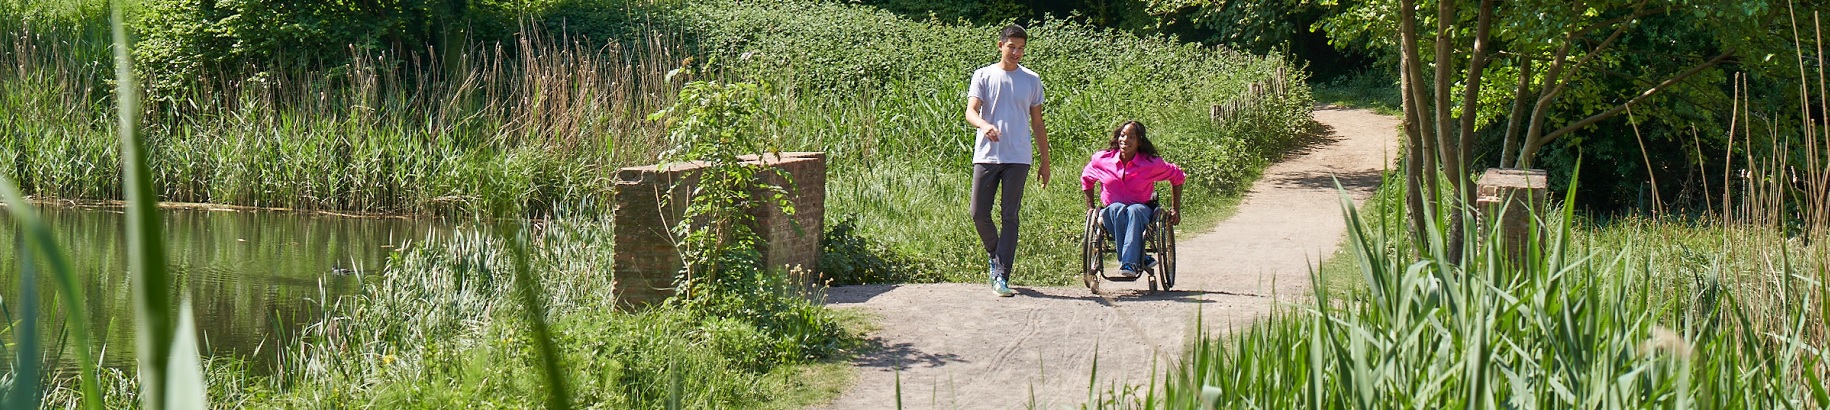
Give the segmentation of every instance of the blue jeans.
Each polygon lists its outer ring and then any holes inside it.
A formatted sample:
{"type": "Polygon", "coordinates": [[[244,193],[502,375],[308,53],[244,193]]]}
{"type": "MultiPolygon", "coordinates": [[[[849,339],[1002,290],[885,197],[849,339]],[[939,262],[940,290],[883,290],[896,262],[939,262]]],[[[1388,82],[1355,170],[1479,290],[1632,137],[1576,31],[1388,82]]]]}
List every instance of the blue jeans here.
{"type": "Polygon", "coordinates": [[[1121,267],[1136,272],[1141,265],[1143,250],[1143,235],[1154,215],[1154,209],[1144,204],[1127,204],[1115,202],[1107,206],[1102,212],[1106,230],[1112,235],[1121,267]]]}

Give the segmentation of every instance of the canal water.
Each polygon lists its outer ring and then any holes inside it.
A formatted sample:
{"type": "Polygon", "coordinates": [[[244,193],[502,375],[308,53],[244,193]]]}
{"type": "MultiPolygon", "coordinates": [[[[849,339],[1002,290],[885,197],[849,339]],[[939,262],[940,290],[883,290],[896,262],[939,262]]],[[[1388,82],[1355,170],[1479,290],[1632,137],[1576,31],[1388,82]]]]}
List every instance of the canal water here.
{"type": "MultiPolygon", "coordinates": [[[[248,360],[257,373],[272,372],[280,350],[293,344],[300,330],[321,318],[322,308],[340,296],[360,291],[364,276],[378,275],[395,249],[448,235],[449,227],[436,221],[389,218],[356,218],[286,212],[171,209],[161,211],[166,251],[171,271],[178,283],[174,291],[188,291],[199,330],[199,347],[203,356],[232,356],[248,360]]],[[[105,345],[95,350],[106,367],[131,368],[135,360],[134,320],[128,274],[125,214],[119,208],[67,208],[45,207],[38,208],[75,268],[94,337],[105,345]]],[[[10,217],[0,216],[0,273],[1,320],[12,324],[21,318],[17,227],[10,217]]],[[[56,282],[46,272],[39,275],[40,314],[39,327],[47,353],[69,343],[58,338],[65,316],[55,290],[56,282]]],[[[75,366],[75,355],[66,352],[57,361],[66,369],[75,366]]],[[[15,336],[0,322],[0,339],[11,343],[15,336]]],[[[2,368],[14,358],[5,356],[0,362],[2,368]]]]}

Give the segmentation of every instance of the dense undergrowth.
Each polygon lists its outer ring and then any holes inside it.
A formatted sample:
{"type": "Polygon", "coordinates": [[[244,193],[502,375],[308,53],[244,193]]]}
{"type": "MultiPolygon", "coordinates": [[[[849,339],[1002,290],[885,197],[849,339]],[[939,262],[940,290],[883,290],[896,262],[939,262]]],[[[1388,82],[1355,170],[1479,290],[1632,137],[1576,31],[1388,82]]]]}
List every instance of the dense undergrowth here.
{"type": "MultiPolygon", "coordinates": [[[[1824,260],[1821,250],[1769,227],[1707,219],[1625,217],[1602,221],[1573,216],[1561,207],[1550,212],[1545,246],[1517,259],[1503,254],[1489,243],[1474,248],[1467,265],[1450,264],[1441,249],[1446,235],[1432,231],[1432,249],[1416,251],[1390,210],[1401,204],[1395,195],[1380,195],[1369,208],[1372,218],[1350,212],[1349,263],[1328,263],[1315,275],[1319,297],[1311,303],[1280,309],[1264,322],[1195,343],[1178,365],[1150,388],[1105,391],[1096,407],[1186,408],[1205,402],[1228,408],[1588,407],[1593,408],[1815,408],[1830,405],[1824,387],[1826,355],[1824,260]]],[[[1382,193],[1402,190],[1391,184],[1382,193]]]]}
{"type": "MultiPolygon", "coordinates": [[[[155,66],[141,72],[155,86],[141,115],[152,191],[162,200],[418,215],[554,215],[562,204],[593,203],[608,194],[610,170],[660,160],[668,130],[647,115],[673,103],[683,80],[726,79],[759,83],[760,128],[772,149],[828,151],[829,277],[841,284],[979,279],[981,267],[964,210],[971,132],[962,122],[965,80],[973,68],[994,62],[993,27],[907,19],[859,5],[801,0],[762,2],[660,2],[613,42],[573,36],[569,27],[529,21],[509,43],[468,42],[451,59],[352,46],[346,64],[329,67],[264,66],[200,71],[182,87],[155,66]],[[667,75],[683,65],[700,74],[667,75]]],[[[517,272],[533,272],[573,402],[606,407],[790,407],[829,396],[836,376],[815,362],[840,356],[854,341],[835,314],[805,301],[783,275],[744,275],[724,303],[671,303],[638,312],[612,308],[608,224],[587,205],[539,233],[529,271],[514,270],[498,238],[475,232],[402,250],[358,295],[323,301],[326,315],[296,342],[279,346],[283,371],[267,377],[234,357],[211,358],[203,365],[213,403],[233,407],[533,407],[559,386],[549,383],[514,294],[517,272]]],[[[1209,220],[1273,158],[1297,144],[1309,125],[1310,100],[1301,74],[1286,61],[1049,20],[1032,25],[1029,65],[1047,81],[1055,176],[1047,190],[1032,182],[1024,212],[1025,240],[1016,282],[1046,284],[1071,280],[1072,243],[1079,215],[1078,170],[1115,124],[1133,118],[1150,124],[1158,147],[1190,171],[1190,221],[1209,220]]],[[[12,59],[0,73],[0,128],[0,172],[38,198],[118,199],[122,188],[106,13],[86,2],[26,3],[0,0],[1,52],[12,59]]],[[[106,393],[86,403],[131,407],[140,397],[132,369],[96,369],[106,393]]],[[[67,379],[46,382],[50,406],[72,405],[86,395],[67,379]]]]}
{"type": "MultiPolygon", "coordinates": [[[[269,375],[236,358],[215,358],[204,365],[213,404],[227,408],[365,408],[540,407],[549,387],[540,378],[532,347],[534,340],[521,320],[523,307],[510,297],[515,272],[505,246],[496,236],[474,228],[458,231],[440,244],[412,246],[392,257],[384,271],[366,276],[363,292],[322,302],[326,313],[321,321],[305,329],[299,343],[278,347],[283,371],[269,375]]],[[[589,408],[654,408],[676,403],[684,408],[755,407],[795,407],[817,399],[843,376],[817,360],[835,357],[856,342],[837,312],[825,310],[803,298],[801,285],[788,283],[785,276],[755,276],[738,310],[668,304],[633,313],[616,309],[609,281],[609,222],[603,218],[582,216],[549,221],[533,242],[530,271],[537,272],[574,405],[589,408]]],[[[131,372],[103,371],[108,408],[133,407],[138,393],[131,372]]],[[[78,404],[78,391],[66,388],[49,392],[48,407],[78,404]]]]}
{"type": "MultiPolygon", "coordinates": [[[[963,123],[965,79],[972,69],[995,61],[994,28],[943,21],[917,21],[858,5],[806,0],[758,2],[658,2],[612,41],[571,36],[571,27],[528,22],[516,40],[500,44],[469,43],[456,59],[352,49],[348,64],[324,70],[225,71],[199,77],[184,93],[152,96],[146,124],[155,184],[162,200],[367,212],[465,215],[512,206],[532,215],[609,194],[609,173],[618,167],[653,163],[659,156],[664,129],[643,116],[670,103],[678,86],[664,75],[684,62],[711,76],[763,83],[764,123],[780,149],[829,152],[829,214],[856,215],[855,232],[933,268],[897,280],[975,280],[978,260],[964,209],[971,131],[963,123]]],[[[1309,123],[1310,100],[1303,75],[1287,61],[1050,20],[1030,26],[1033,43],[1024,63],[1042,74],[1050,96],[1047,108],[1055,175],[1049,190],[1030,182],[1017,283],[1067,283],[1072,242],[1079,203],[1075,177],[1088,154],[1102,147],[1111,127],[1128,118],[1148,123],[1159,148],[1192,173],[1187,204],[1196,222],[1211,217],[1276,156],[1295,145],[1309,123]]],[[[0,46],[18,61],[0,70],[0,111],[20,113],[0,121],[0,170],[13,176],[30,196],[81,199],[118,199],[117,157],[107,129],[106,37],[96,34],[100,12],[76,6],[59,12],[24,12],[0,46]]]]}

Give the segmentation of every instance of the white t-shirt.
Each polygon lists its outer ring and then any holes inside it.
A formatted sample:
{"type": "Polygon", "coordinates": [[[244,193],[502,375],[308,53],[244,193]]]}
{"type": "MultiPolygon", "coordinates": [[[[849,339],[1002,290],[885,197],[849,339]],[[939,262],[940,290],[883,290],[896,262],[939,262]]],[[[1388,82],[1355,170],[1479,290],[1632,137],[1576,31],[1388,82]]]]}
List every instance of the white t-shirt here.
{"type": "Polygon", "coordinates": [[[1000,131],[999,141],[993,142],[986,139],[982,130],[976,132],[973,163],[1004,164],[1030,164],[1032,160],[1030,117],[1029,108],[1043,105],[1045,101],[1042,82],[1036,73],[1020,65],[1016,71],[1005,71],[996,63],[975,70],[969,84],[968,97],[981,99],[980,116],[1000,131]]]}

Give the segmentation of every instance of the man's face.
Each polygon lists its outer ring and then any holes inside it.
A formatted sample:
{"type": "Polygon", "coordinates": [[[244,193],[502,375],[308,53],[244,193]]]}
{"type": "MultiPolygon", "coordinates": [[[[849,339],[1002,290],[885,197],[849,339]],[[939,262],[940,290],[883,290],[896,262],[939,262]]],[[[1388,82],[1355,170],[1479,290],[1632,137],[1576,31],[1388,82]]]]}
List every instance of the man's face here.
{"type": "Polygon", "coordinates": [[[1010,62],[1019,62],[1024,53],[1026,43],[1026,39],[1020,38],[1011,38],[999,43],[999,48],[1002,60],[1010,62]]]}

